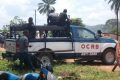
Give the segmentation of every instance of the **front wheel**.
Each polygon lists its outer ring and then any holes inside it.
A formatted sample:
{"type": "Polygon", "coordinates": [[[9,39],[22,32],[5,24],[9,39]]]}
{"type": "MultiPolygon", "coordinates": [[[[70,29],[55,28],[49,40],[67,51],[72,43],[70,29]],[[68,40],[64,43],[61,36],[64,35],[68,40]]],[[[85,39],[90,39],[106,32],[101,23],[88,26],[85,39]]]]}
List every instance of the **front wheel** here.
{"type": "Polygon", "coordinates": [[[115,58],[115,50],[113,49],[108,49],[103,52],[102,61],[104,64],[109,65],[114,64],[115,58]]]}

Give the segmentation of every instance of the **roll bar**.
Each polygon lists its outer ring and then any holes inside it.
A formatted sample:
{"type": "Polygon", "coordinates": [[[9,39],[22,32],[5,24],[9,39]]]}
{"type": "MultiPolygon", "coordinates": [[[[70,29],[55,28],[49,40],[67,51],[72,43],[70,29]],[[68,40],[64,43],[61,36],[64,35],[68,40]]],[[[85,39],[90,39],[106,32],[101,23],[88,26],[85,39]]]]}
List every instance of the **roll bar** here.
{"type": "MultiPolygon", "coordinates": [[[[36,28],[36,30],[43,31],[49,31],[60,30],[64,30],[64,27],[63,26],[51,25],[52,26],[45,25],[47,26],[41,25],[34,25],[32,26],[36,28]]],[[[26,30],[28,26],[26,25],[28,24],[24,24],[22,25],[18,25],[10,26],[10,31],[21,31],[26,30]]]]}

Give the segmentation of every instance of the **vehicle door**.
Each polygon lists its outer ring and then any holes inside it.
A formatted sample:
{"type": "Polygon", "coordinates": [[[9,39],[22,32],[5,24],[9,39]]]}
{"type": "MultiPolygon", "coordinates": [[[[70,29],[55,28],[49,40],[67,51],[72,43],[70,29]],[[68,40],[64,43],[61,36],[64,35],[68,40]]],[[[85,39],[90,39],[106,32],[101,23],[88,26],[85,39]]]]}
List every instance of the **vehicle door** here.
{"type": "Polygon", "coordinates": [[[73,32],[74,40],[75,53],[79,53],[76,55],[84,56],[89,55],[93,56],[91,55],[98,55],[96,54],[100,53],[101,45],[100,47],[100,42],[98,38],[96,38],[95,33],[94,33],[91,31],[85,28],[75,28],[73,32]]]}

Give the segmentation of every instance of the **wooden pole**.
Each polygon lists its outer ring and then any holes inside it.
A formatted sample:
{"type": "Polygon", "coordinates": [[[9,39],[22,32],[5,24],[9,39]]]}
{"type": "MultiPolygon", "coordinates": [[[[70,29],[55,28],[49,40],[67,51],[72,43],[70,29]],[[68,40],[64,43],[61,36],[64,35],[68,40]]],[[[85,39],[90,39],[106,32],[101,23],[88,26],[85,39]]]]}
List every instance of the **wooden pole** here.
{"type": "Polygon", "coordinates": [[[117,18],[117,41],[119,37],[119,27],[118,29],[119,25],[119,21],[118,16],[118,10],[116,14],[117,18]]]}
{"type": "Polygon", "coordinates": [[[36,24],[36,9],[35,11],[35,26],[36,24]]]}

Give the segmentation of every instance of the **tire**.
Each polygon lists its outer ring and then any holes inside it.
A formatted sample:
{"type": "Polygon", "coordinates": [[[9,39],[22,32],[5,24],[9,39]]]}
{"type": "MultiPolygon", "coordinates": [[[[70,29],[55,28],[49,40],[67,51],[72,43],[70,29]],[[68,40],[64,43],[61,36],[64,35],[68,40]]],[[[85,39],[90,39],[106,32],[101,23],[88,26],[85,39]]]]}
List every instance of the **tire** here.
{"type": "Polygon", "coordinates": [[[115,60],[115,50],[113,49],[108,49],[104,51],[103,54],[102,58],[102,62],[107,65],[111,65],[114,64],[115,60]]]}
{"type": "MultiPolygon", "coordinates": [[[[39,53],[38,57],[37,55],[38,60],[42,62],[42,65],[47,66],[48,65],[52,65],[53,61],[53,59],[52,54],[48,53],[39,53]]],[[[38,62],[39,67],[40,66],[40,62],[38,62]]]]}

